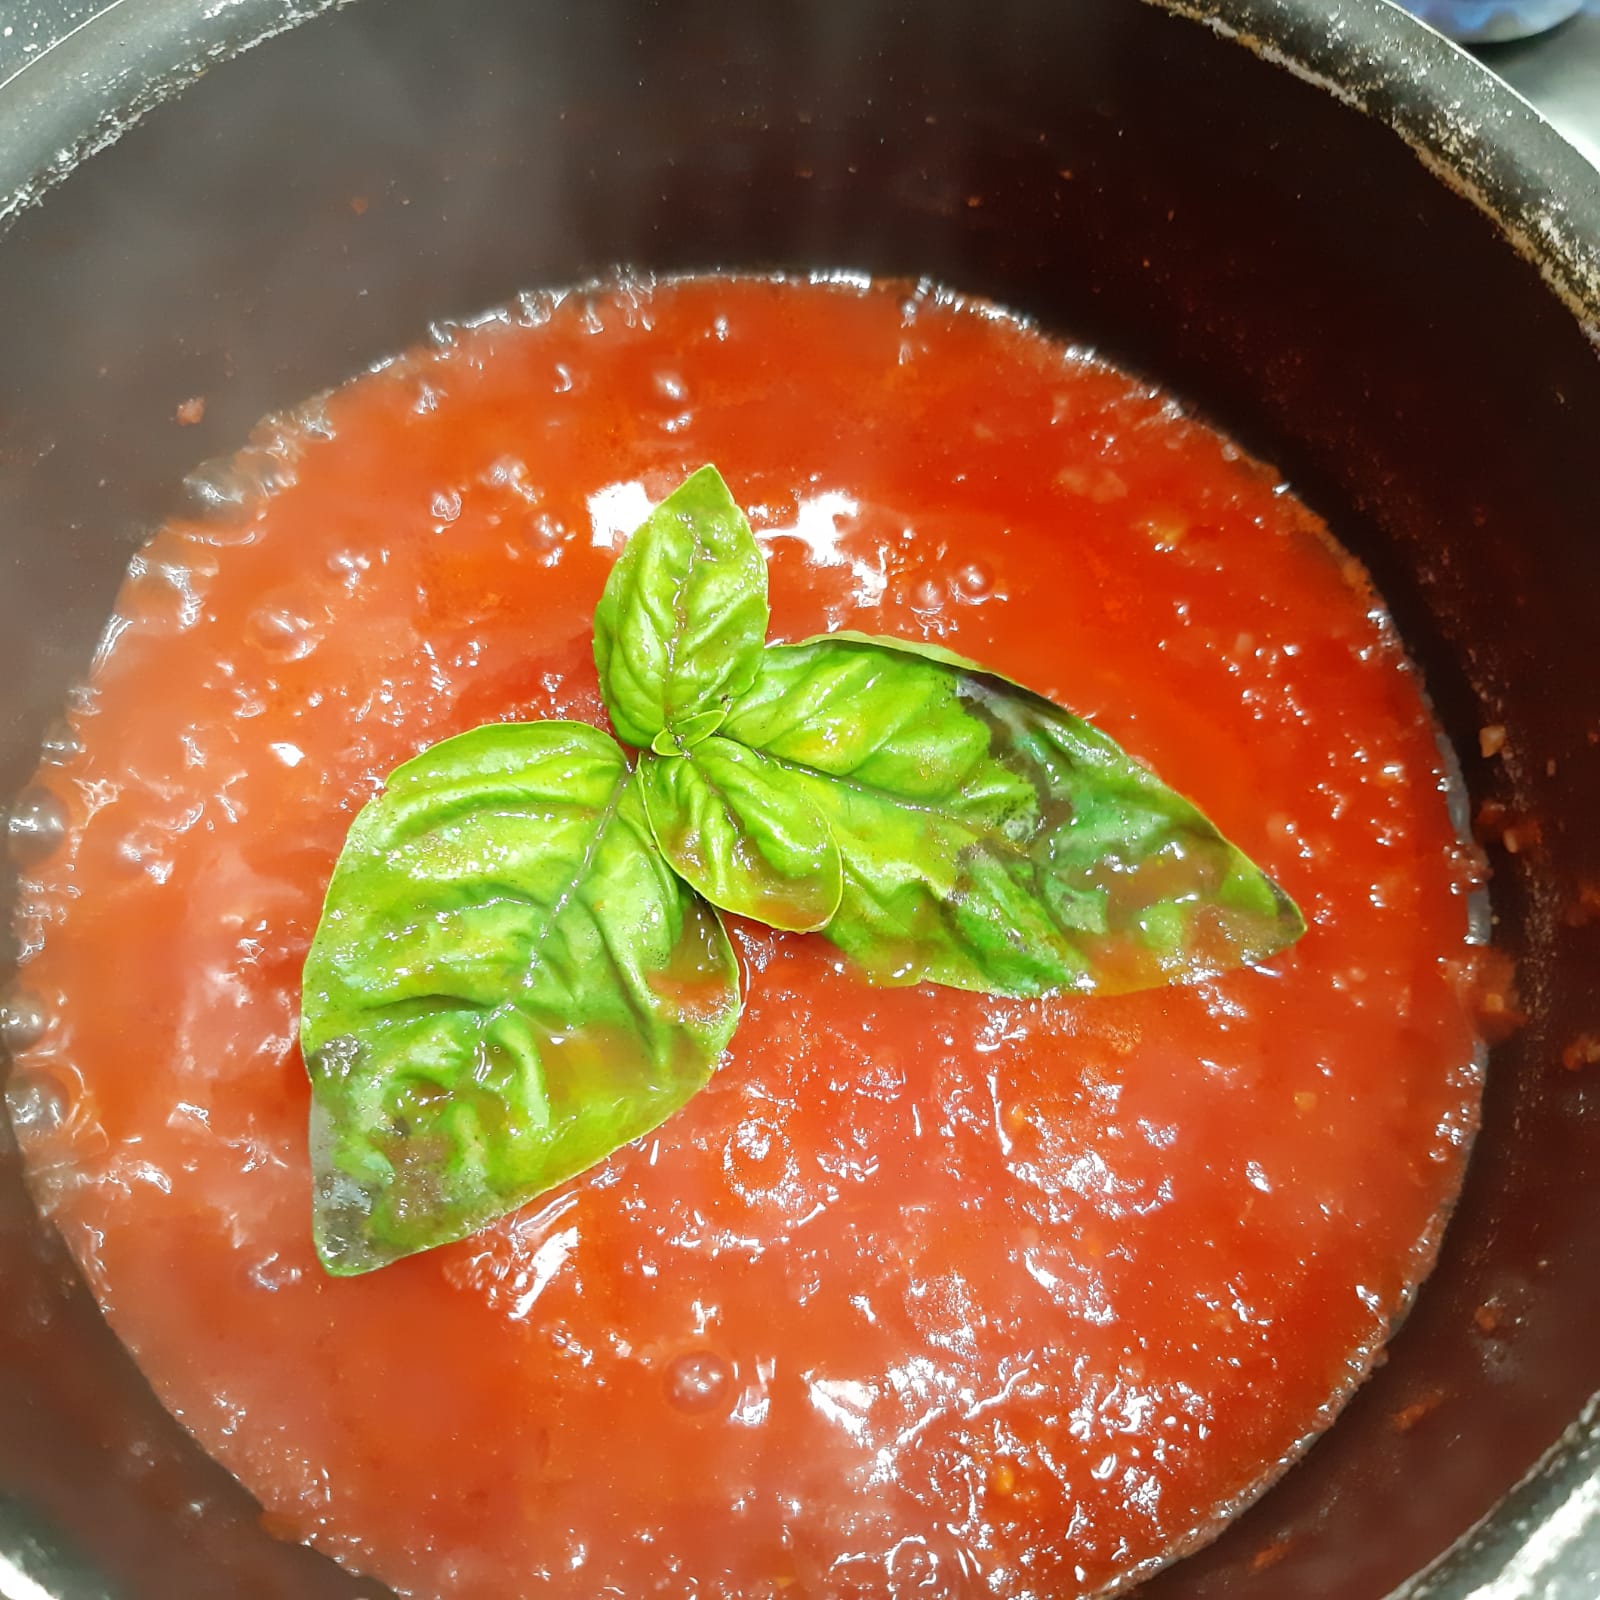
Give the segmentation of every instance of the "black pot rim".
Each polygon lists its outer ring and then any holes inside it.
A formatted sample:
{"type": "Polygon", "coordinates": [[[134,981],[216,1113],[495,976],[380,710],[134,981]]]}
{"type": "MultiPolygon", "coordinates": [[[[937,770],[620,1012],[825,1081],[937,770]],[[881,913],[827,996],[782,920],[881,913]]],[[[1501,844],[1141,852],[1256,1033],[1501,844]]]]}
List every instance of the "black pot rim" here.
{"type": "MultiPolygon", "coordinates": [[[[1534,264],[1600,353],[1600,172],[1530,105],[1471,56],[1384,0],[1140,0],[1210,29],[1323,90],[1394,131],[1433,174],[1484,212],[1517,251],[1534,264]]],[[[283,31],[355,0],[123,0],[63,34],[0,84],[0,240],[20,213],[42,200],[83,160],[111,144],[153,108],[220,63],[283,31]]],[[[1522,1482],[1432,1565],[1397,1589],[1389,1600],[1587,1600],[1600,1590],[1600,1395],[1596,1395],[1522,1482]]],[[[50,1593],[24,1542],[0,1538],[0,1583],[19,1571],[40,1595],[50,1593]]],[[[53,0],[24,0],[26,10],[49,31],[53,0]]]]}
{"type": "Polygon", "coordinates": [[[1475,58],[1389,1],[1385,0],[1146,0],[1204,25],[1330,94],[1396,132],[1435,176],[1490,217],[1514,248],[1534,265],[1600,349],[1600,172],[1525,99],[1475,58]]]}

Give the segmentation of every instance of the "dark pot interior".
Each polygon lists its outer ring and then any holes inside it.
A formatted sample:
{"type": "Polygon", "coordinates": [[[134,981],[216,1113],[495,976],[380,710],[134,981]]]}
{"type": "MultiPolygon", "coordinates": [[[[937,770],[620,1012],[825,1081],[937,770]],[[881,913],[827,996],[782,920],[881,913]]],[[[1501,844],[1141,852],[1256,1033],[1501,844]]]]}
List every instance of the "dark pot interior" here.
{"type": "MultiPolygon", "coordinates": [[[[1495,940],[1518,958],[1529,1022],[1493,1055],[1484,1130],[1440,1266],[1382,1369],[1303,1464],[1216,1544],[1148,1585],[1149,1596],[1374,1600],[1429,1563],[1524,1475],[1600,1385],[1600,1069],[1564,1070],[1563,1047],[1600,1024],[1600,922],[1571,927],[1579,886],[1600,882],[1600,681],[1592,645],[1600,572],[1595,485],[1600,459],[1600,184],[1510,97],[1486,98],[1472,68],[1377,3],[1352,6],[1334,43],[1313,4],[1216,7],[1249,32],[1267,10],[1282,46],[1352,85],[1367,113],[1214,28],[1134,0],[814,4],[362,0],[215,68],[14,221],[0,256],[0,790],[25,781],[46,724],[86,662],[128,556],[172,504],[186,468],[238,444],[253,421],[416,339],[429,321],[626,263],[650,269],[837,266],[934,278],[991,296],[1162,380],[1280,467],[1377,575],[1459,751],[1475,802],[1497,797],[1541,822],[1538,850],[1494,857],[1495,940]],[[1546,234],[1530,262],[1438,169],[1463,171],[1510,226],[1546,234]],[[1476,729],[1500,721],[1511,731],[1505,758],[1479,759],[1476,729]],[[1539,223],[1539,177],[1561,191],[1565,221],[1539,223]],[[1463,95],[1481,108],[1476,135],[1442,110],[1463,95]],[[203,424],[176,428],[175,407],[206,395],[203,424]],[[1432,147],[1423,161],[1393,127],[1432,147]]],[[[253,1504],[160,1409],[26,1202],[8,1143],[0,1170],[0,1546],[26,1547],[25,1528],[75,1554],[53,1582],[61,1595],[318,1597],[379,1592],[258,1531],[253,1504]]],[[[137,62],[136,22],[115,19],[75,41],[80,132],[123,43],[137,62]]],[[[1420,1593],[1466,1594],[1525,1533],[1503,1521],[1420,1593]]],[[[1595,1593],[1593,1527],[1563,1548],[1539,1595],[1595,1593]]],[[[1523,1501],[1536,1524],[1588,1469],[1579,1436],[1523,1501]]],[[[0,141],[25,140],[23,89],[48,83],[49,57],[0,94],[0,141]]],[[[189,11],[199,39],[201,5],[151,0],[147,22],[189,11]]],[[[243,5],[264,28],[284,6],[243,5]]],[[[198,44],[169,52],[180,77],[198,44]]]]}

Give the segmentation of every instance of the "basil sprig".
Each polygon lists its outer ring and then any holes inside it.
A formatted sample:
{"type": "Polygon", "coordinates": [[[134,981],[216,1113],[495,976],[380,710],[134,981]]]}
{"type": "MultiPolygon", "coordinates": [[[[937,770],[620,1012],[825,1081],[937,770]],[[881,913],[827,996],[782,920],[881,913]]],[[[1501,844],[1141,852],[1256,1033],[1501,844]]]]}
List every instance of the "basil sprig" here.
{"type": "Polygon", "coordinates": [[[596,728],[564,722],[488,726],[442,742],[397,769],[350,829],[304,972],[302,1044],[313,1087],[314,1236],[329,1272],[355,1273],[469,1234],[654,1128],[704,1085],[738,1018],[736,959],[715,907],[788,930],[821,930],[876,984],[929,982],[1017,997],[1066,990],[1109,993],[1186,980],[1271,956],[1305,931],[1296,906],[1197,810],[1095,728],[1044,698],[935,646],[847,633],[769,646],[765,560],[722,478],[706,466],[654,509],[613,569],[596,612],[595,653],[611,722],[638,760],[596,728]]]}

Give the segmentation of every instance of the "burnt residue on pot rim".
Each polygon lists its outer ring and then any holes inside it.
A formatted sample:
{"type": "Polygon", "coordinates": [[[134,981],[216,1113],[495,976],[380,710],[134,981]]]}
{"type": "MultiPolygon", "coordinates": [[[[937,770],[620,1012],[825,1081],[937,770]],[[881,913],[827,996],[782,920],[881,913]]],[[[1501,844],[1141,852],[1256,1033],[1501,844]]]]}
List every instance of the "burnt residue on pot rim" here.
{"type": "Polygon", "coordinates": [[[1542,1461],[1510,1493],[1496,1510],[1474,1527],[1428,1569],[1403,1585],[1389,1600],[1589,1600],[1600,1588],[1600,1396],[1596,1396],[1542,1461]]]}
{"type": "Polygon", "coordinates": [[[1144,0],[1207,26],[1396,131],[1432,174],[1491,218],[1514,248],[1537,269],[1600,349],[1600,172],[1562,138],[1534,107],[1459,48],[1386,3],[1329,5],[1315,0],[1144,0]]]}
{"type": "Polygon", "coordinates": [[[10,30],[25,31],[52,40],[8,74],[0,67],[0,92],[6,96],[8,136],[0,150],[0,238],[18,214],[38,202],[82,162],[115,142],[147,113],[221,62],[350,0],[145,0],[139,4],[112,2],[78,22],[82,8],[64,0],[25,0],[7,15],[10,30]]]}

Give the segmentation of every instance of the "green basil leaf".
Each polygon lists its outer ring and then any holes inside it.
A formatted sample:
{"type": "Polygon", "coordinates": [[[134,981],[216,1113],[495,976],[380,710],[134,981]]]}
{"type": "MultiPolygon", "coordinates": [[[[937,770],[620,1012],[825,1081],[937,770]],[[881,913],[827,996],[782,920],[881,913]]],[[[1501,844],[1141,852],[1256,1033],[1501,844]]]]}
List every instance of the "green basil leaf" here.
{"type": "Polygon", "coordinates": [[[824,819],[783,767],[748,747],[719,737],[708,737],[685,756],[642,756],[637,775],[654,838],[673,868],[714,905],[782,929],[805,931],[823,927],[835,913],[842,893],[841,856],[824,819]]]}
{"type": "Polygon", "coordinates": [[[657,507],[633,535],[609,577],[595,615],[595,655],[606,705],[618,735],[631,745],[649,748],[663,731],[688,743],[707,736],[733,699],[750,686],[758,669],[768,621],[766,564],[744,516],[714,466],[695,472],[657,507]]]}
{"type": "Polygon", "coordinates": [[[689,716],[671,728],[664,728],[651,739],[650,749],[657,755],[666,756],[685,753],[717,730],[726,717],[727,707],[719,706],[710,710],[689,716]]]}
{"type": "Polygon", "coordinates": [[[487,726],[438,744],[399,768],[351,827],[305,967],[301,1040],[313,1087],[314,1233],[323,1264],[334,1274],[353,1274],[467,1235],[654,1128],[704,1085],[739,1016],[736,959],[715,911],[671,871],[656,849],[624,754],[609,736],[580,723],[487,726]]]}
{"type": "Polygon", "coordinates": [[[749,745],[783,766],[825,819],[841,851],[845,879],[839,909],[824,931],[878,983],[932,982],[1019,997],[1061,989],[1109,993],[1165,984],[1264,959],[1299,938],[1305,924],[1294,904],[1196,809],[1095,728],[1038,695],[939,650],[854,635],[768,648],[756,683],[733,707],[719,734],[749,745]]]}

